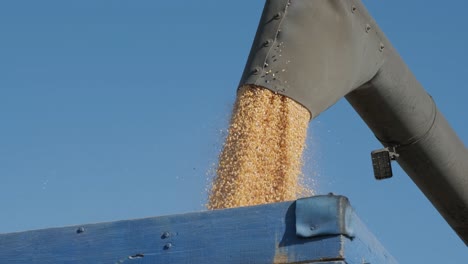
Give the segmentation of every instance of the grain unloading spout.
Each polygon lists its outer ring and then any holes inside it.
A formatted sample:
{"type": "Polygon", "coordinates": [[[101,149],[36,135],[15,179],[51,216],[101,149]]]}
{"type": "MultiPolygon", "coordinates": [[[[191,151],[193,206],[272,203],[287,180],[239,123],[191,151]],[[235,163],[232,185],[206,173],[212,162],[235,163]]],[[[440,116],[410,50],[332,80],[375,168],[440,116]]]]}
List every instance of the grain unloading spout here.
{"type": "Polygon", "coordinates": [[[462,239],[468,246],[468,151],[437,108],[431,96],[427,94],[374,21],[360,0],[267,0],[255,39],[240,85],[254,85],[261,86],[291,98],[306,107],[314,118],[344,96],[367,124],[384,146],[399,153],[397,161],[462,239]]]}

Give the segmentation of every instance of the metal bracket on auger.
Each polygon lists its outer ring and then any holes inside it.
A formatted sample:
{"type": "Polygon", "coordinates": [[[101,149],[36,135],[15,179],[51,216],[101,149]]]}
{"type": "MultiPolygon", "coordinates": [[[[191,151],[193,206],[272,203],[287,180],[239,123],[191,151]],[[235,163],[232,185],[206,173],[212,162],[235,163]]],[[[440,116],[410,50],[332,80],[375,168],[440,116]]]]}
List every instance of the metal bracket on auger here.
{"type": "Polygon", "coordinates": [[[371,152],[372,164],[373,166],[374,176],[377,180],[381,180],[390,178],[393,176],[391,164],[391,161],[395,160],[400,156],[396,152],[395,147],[387,147],[387,148],[376,150],[371,152]]]}

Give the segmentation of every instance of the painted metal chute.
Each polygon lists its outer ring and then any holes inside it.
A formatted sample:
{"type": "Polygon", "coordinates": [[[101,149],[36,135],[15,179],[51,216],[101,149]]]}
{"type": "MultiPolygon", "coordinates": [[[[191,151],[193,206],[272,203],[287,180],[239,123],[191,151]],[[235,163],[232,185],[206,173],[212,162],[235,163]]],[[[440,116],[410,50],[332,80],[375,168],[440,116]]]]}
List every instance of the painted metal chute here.
{"type": "Polygon", "coordinates": [[[370,15],[360,0],[267,0],[253,45],[240,84],[261,86],[289,97],[306,107],[314,118],[338,101],[341,97],[345,97],[366,123],[383,145],[398,152],[398,163],[412,179],[461,238],[468,246],[468,151],[436,106],[432,98],[419,83],[370,15]]]}

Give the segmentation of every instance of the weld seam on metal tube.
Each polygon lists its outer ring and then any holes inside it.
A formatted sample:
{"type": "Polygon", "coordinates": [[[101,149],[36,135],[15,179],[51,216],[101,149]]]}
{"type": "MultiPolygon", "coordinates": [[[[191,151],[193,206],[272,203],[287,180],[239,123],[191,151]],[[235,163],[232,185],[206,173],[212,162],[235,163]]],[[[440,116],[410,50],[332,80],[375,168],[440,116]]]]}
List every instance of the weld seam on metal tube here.
{"type": "Polygon", "coordinates": [[[396,148],[396,149],[409,146],[416,144],[420,141],[423,140],[428,137],[428,136],[433,129],[436,123],[438,116],[438,110],[434,100],[432,96],[428,95],[431,99],[432,104],[433,116],[431,123],[431,124],[427,130],[419,136],[415,136],[403,141],[403,143],[387,142],[383,140],[382,140],[377,136],[375,135],[376,138],[382,145],[396,148]]]}

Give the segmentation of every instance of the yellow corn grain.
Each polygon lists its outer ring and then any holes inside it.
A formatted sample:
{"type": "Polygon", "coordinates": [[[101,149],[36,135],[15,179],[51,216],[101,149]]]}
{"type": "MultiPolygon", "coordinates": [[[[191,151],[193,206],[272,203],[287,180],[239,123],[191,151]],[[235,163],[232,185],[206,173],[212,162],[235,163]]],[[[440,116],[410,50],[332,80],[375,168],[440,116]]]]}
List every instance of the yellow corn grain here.
{"type": "Polygon", "coordinates": [[[301,175],[302,158],[310,115],[306,108],[294,101],[284,96],[258,86],[244,86],[239,89],[233,111],[227,138],[219,158],[219,162],[207,204],[208,209],[216,209],[255,205],[296,199],[300,196],[313,194],[302,183],[301,175]]]}

